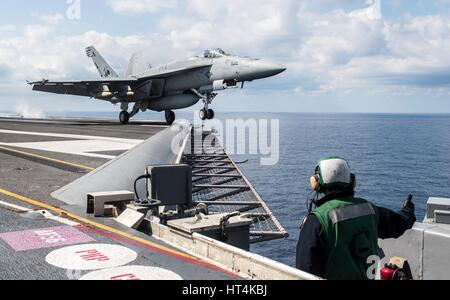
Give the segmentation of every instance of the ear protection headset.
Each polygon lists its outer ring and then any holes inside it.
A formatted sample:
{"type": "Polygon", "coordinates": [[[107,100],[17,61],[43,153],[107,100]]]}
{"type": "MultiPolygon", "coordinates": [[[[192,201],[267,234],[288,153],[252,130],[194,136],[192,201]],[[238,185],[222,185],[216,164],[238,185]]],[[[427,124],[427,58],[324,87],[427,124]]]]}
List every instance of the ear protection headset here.
{"type": "MultiPolygon", "coordinates": [[[[310,185],[313,191],[319,193],[323,191],[323,187],[321,184],[321,177],[319,165],[316,168],[315,174],[310,178],[310,185]]],[[[357,184],[356,175],[352,173],[350,175],[350,182],[347,188],[350,189],[350,188],[354,190],[356,188],[357,184]]]]}
{"type": "Polygon", "coordinates": [[[320,175],[319,173],[315,173],[310,179],[310,185],[312,190],[318,192],[320,192],[321,187],[320,184],[320,175]]]}
{"type": "MultiPolygon", "coordinates": [[[[316,192],[320,192],[322,191],[322,187],[320,183],[320,175],[321,174],[317,173],[310,178],[310,183],[312,190],[316,192]]],[[[354,190],[356,188],[357,184],[356,175],[352,173],[350,176],[351,176],[351,181],[349,185],[349,189],[350,187],[354,190]]]]}

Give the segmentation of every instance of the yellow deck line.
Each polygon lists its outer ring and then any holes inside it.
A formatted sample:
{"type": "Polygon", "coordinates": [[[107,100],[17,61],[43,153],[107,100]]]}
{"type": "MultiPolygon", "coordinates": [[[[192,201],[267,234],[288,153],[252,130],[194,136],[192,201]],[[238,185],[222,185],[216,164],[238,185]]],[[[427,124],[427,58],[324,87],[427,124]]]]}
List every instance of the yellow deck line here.
{"type": "Polygon", "coordinates": [[[16,194],[0,188],[0,194],[12,197],[18,200],[40,207],[58,214],[65,217],[75,220],[81,223],[89,225],[112,233],[128,238],[135,241],[158,249],[167,252],[192,260],[202,261],[194,257],[178,251],[165,247],[147,240],[122,231],[87,219],[83,218],[64,210],[30,198],[16,194]]]}
{"type": "Polygon", "coordinates": [[[93,168],[65,161],[52,158],[34,154],[22,151],[0,146],[0,150],[4,150],[5,151],[19,154],[44,160],[57,163],[74,167],[90,171],[96,170],[93,168]]]}

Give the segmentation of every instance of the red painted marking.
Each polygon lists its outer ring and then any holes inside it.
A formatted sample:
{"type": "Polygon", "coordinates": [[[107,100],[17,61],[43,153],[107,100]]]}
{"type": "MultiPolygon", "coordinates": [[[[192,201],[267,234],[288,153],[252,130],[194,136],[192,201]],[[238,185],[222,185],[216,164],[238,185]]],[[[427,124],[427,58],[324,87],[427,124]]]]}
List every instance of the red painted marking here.
{"type": "Polygon", "coordinates": [[[126,280],[137,281],[141,280],[135,275],[133,274],[122,274],[124,275],[120,275],[109,278],[112,280],[126,280]]]}
{"type": "Polygon", "coordinates": [[[79,254],[84,254],[79,256],[86,261],[109,261],[110,259],[109,257],[103,254],[97,250],[95,249],[90,249],[92,250],[88,250],[76,252],[74,253],[79,254]]]}
{"type": "Polygon", "coordinates": [[[88,227],[84,225],[78,225],[77,228],[96,234],[111,238],[115,240],[119,241],[145,249],[149,250],[153,252],[176,258],[183,261],[189,262],[196,265],[214,270],[233,277],[239,279],[243,278],[233,273],[223,269],[210,263],[204,262],[198,259],[185,257],[171,252],[167,251],[148,245],[134,241],[128,238],[101,231],[88,227]]]}
{"type": "Polygon", "coordinates": [[[16,232],[4,233],[0,234],[0,239],[3,239],[10,247],[19,252],[23,251],[71,245],[91,242],[96,241],[91,237],[71,226],[60,226],[57,227],[38,229],[16,232]]]}

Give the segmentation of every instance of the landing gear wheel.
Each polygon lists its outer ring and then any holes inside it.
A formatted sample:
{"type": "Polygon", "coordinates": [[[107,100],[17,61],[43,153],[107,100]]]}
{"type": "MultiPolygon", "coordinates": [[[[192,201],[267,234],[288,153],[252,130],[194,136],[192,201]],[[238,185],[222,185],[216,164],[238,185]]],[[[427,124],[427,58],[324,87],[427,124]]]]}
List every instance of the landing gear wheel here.
{"type": "Polygon", "coordinates": [[[199,115],[200,119],[204,121],[207,119],[208,115],[208,111],[206,109],[202,109],[201,111],[200,109],[199,115]]]}
{"type": "Polygon", "coordinates": [[[130,114],[126,111],[122,111],[119,116],[119,121],[120,119],[121,124],[126,125],[129,123],[130,118],[130,114]]]}
{"type": "Polygon", "coordinates": [[[172,125],[174,122],[176,118],[176,116],[174,112],[172,111],[166,111],[165,114],[166,122],[170,125],[172,125]]]}
{"type": "Polygon", "coordinates": [[[208,109],[207,112],[207,119],[210,120],[214,119],[215,115],[214,110],[210,109],[208,109]]]}

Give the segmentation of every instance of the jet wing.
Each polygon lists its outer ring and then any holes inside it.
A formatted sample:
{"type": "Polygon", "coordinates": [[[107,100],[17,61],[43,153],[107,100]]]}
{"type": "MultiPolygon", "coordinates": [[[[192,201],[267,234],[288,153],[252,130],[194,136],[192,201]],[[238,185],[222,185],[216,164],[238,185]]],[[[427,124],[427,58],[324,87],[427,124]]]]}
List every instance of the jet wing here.
{"type": "Polygon", "coordinates": [[[198,64],[190,64],[186,66],[173,67],[169,68],[161,67],[148,70],[134,77],[116,78],[104,78],[96,80],[76,81],[53,81],[45,80],[34,82],[29,82],[29,84],[33,86],[33,90],[43,92],[59,94],[80,96],[91,97],[102,88],[102,85],[108,85],[111,91],[118,90],[125,85],[133,86],[148,80],[157,79],[165,79],[169,77],[212,66],[212,64],[196,63],[198,64]]]}
{"type": "Polygon", "coordinates": [[[104,78],[99,80],[77,81],[52,81],[44,80],[36,82],[30,82],[29,84],[33,86],[33,91],[38,91],[59,94],[63,94],[81,96],[92,97],[94,92],[98,90],[103,85],[108,84],[114,91],[114,86],[130,85],[137,82],[138,80],[134,78],[104,78]]]}

